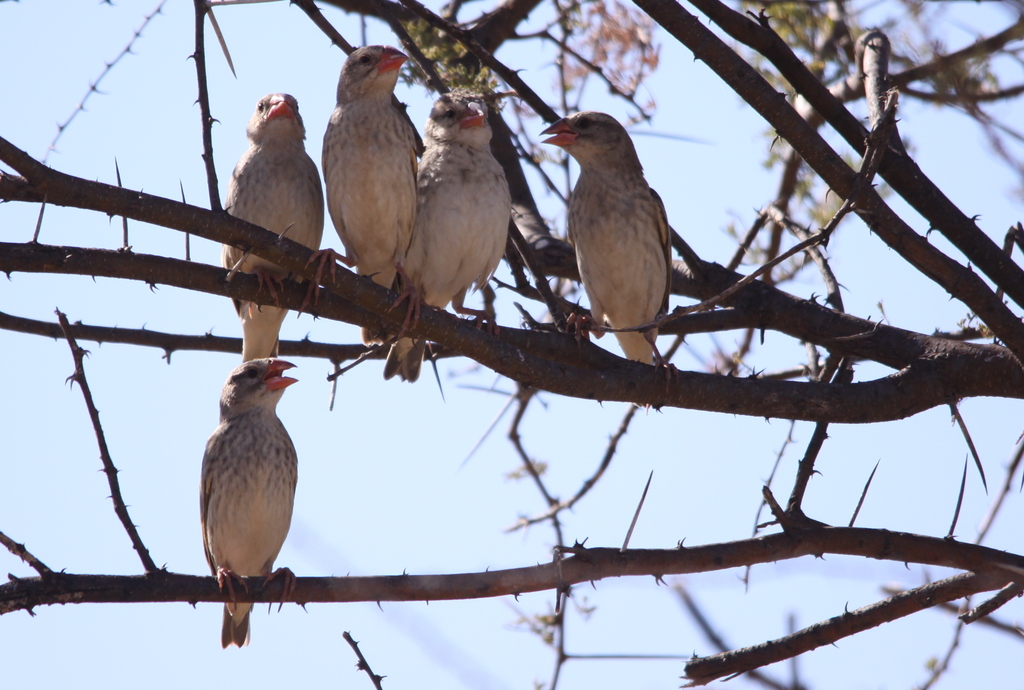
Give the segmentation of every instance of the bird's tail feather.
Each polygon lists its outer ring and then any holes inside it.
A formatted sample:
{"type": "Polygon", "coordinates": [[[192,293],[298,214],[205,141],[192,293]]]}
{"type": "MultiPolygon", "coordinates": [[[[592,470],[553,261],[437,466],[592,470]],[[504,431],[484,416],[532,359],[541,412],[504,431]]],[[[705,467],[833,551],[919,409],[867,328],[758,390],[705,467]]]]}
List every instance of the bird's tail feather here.
{"type": "Polygon", "coordinates": [[[653,364],[653,351],[650,344],[641,332],[616,332],[615,335],[627,359],[648,364],[653,364]]]}
{"type": "Polygon", "coordinates": [[[403,338],[394,344],[389,352],[384,369],[384,379],[389,380],[397,374],[403,381],[415,382],[420,374],[421,366],[425,351],[426,341],[403,338]]]}
{"type": "Polygon", "coordinates": [[[233,644],[239,647],[249,645],[250,631],[249,619],[252,604],[248,603],[233,604],[235,610],[233,615],[228,605],[224,605],[222,629],[222,647],[226,648],[233,644]]]}

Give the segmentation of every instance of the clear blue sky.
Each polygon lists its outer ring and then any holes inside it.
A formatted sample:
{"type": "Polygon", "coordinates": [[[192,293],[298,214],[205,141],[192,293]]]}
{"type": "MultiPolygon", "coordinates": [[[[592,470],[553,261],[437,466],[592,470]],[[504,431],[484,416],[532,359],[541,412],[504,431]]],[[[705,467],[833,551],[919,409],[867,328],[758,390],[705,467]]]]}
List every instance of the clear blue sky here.
{"type": "MultiPolygon", "coordinates": [[[[299,449],[300,473],[293,528],[277,562],[300,575],[457,573],[547,562],[554,536],[547,526],[507,535],[503,528],[543,507],[533,485],[506,477],[518,467],[501,423],[468,464],[462,460],[505,403],[505,396],[467,387],[512,387],[464,359],[441,364],[446,404],[428,376],[415,386],[381,381],[379,362],[362,365],[341,379],[335,412],[327,411],[329,363],[297,359],[299,384],[289,389],[278,410],[299,449]]],[[[554,657],[535,636],[515,627],[518,616],[548,612],[554,597],[547,592],[509,600],[422,604],[288,605],[279,615],[254,614],[251,647],[223,652],[219,646],[220,604],[88,605],[44,608],[0,617],[6,683],[42,687],[369,687],[340,633],[350,631],[388,688],[526,688],[549,679],[554,657]]],[[[81,395],[64,384],[73,367],[66,343],[0,331],[0,350],[6,357],[0,419],[0,527],[53,568],[86,573],[138,573],[141,568],[113,512],[81,395]]],[[[620,545],[647,475],[654,469],[654,483],[630,545],[657,548],[749,537],[762,486],[791,424],[667,409],[638,416],[602,483],[565,520],[565,538],[602,546],[620,545]]],[[[203,446],[216,424],[218,391],[238,356],[184,352],[167,365],[154,349],[86,343],[93,352],[85,364],[131,513],[155,560],[176,572],[206,574],[198,517],[198,482],[203,446]]],[[[193,4],[171,0],[63,136],[48,163],[64,172],[113,183],[115,157],[125,186],[176,199],[207,205],[192,53],[193,4]]],[[[704,145],[638,135],[636,142],[650,182],[664,196],[671,221],[705,259],[726,262],[734,245],[723,229],[732,221],[745,228],[774,192],[774,177],[761,166],[770,143],[764,123],[684,48],[661,32],[662,67],[648,85],[660,108],[650,129],[701,139],[704,145]]],[[[967,449],[944,408],[898,423],[832,428],[805,505],[809,516],[844,525],[876,460],[882,463],[857,524],[942,536],[949,527],[967,449]]],[[[7,97],[0,134],[38,158],[91,83],[157,3],[0,3],[0,39],[9,65],[0,76],[7,97]]],[[[233,78],[213,39],[207,42],[216,159],[223,197],[232,167],[247,145],[243,131],[258,97],[279,90],[296,95],[308,129],[307,149],[317,162],[343,56],[298,10],[282,2],[217,9],[239,77],[233,78]]],[[[685,581],[734,646],[785,635],[790,611],[800,627],[880,599],[880,583],[915,586],[943,572],[835,557],[758,567],[746,592],[737,571],[689,577],[685,581]]],[[[239,335],[228,299],[106,279],[16,274],[0,283],[0,311],[49,320],[57,306],[74,321],[194,334],[239,335]]],[[[1011,176],[988,156],[982,136],[968,121],[904,99],[900,126],[922,168],[995,238],[1022,217],[1011,176]]],[[[574,609],[567,624],[568,651],[581,654],[711,653],[668,589],[644,577],[577,588],[580,603],[598,607],[588,620],[574,609]]],[[[856,219],[845,223],[829,248],[849,312],[878,320],[880,300],[891,323],[923,332],[954,327],[968,310],[913,273],[856,219]]],[[[943,653],[954,629],[950,616],[928,611],[802,657],[802,674],[815,688],[906,688],[924,679],[928,656],[943,653]]],[[[542,396],[522,427],[528,450],[547,464],[551,491],[566,497],[591,473],[627,407],[542,396]]],[[[1010,638],[973,626],[943,687],[1013,687],[1019,677],[1019,650],[1010,638]]],[[[679,661],[570,661],[560,688],[673,688],[683,672],[679,661]]],[[[1021,401],[970,400],[961,407],[994,485],[1021,431],[1021,401]]],[[[48,207],[40,240],[45,243],[116,248],[121,224],[100,215],[48,207]]],[[[1006,23],[1005,8],[953,5],[954,20],[940,26],[952,48],[1006,23]]],[[[553,84],[552,53],[512,44],[498,53],[542,94],[553,84]]],[[[355,327],[303,317],[287,319],[282,337],[356,343],[355,327]]],[[[174,231],[132,223],[130,240],[136,252],[183,257],[183,235],[174,231]]],[[[5,242],[30,240],[39,208],[7,203],[0,207],[0,236],[5,242]]],[[[987,544],[1020,553],[1022,501],[1014,492],[987,544]]],[[[772,333],[754,363],[770,369],[804,361],[802,346],[772,333]]],[[[970,540],[989,502],[972,472],[958,534],[970,540]]],[[[784,496],[812,426],[797,424],[775,491],[784,496]]],[[[423,124],[432,98],[420,89],[399,88],[416,124],[423,124]]],[[[359,20],[328,8],[324,13],[352,43],[359,42],[359,20]]],[[[594,84],[587,105],[623,117],[629,113],[594,84]]],[[[193,259],[218,264],[219,246],[193,239],[193,259]]],[[[0,567],[20,577],[34,572],[4,551],[0,567]]],[[[369,41],[397,43],[381,23],[370,21],[369,41]]],[[[810,274],[790,289],[805,296],[822,290],[810,274]]],[[[498,320],[515,327],[519,316],[503,297],[498,320]]],[[[709,337],[694,337],[692,351],[705,358],[715,347],[709,337]]],[[[537,188],[546,215],[560,220],[557,202],[537,188]]],[[[880,366],[862,365],[859,380],[887,374],[880,366]]],[[[1022,617],[1020,601],[999,612],[1007,621],[1022,617]]],[[[697,356],[684,352],[677,365],[700,370],[697,356]]],[[[324,244],[341,247],[329,225],[324,244]]],[[[927,224],[911,214],[906,216],[922,233],[927,224]]]]}

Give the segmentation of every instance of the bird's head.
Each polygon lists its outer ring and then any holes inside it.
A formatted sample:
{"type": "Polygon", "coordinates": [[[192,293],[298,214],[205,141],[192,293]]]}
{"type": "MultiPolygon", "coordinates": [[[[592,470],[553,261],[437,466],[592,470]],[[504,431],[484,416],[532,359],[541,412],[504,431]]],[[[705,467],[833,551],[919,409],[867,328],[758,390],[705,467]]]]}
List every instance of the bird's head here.
{"type": "Polygon", "coordinates": [[[282,372],[296,366],[283,360],[274,358],[247,361],[231,372],[223,388],[221,399],[221,418],[225,419],[254,408],[274,409],[283,394],[284,389],[298,381],[293,378],[283,376],[282,372]]]}
{"type": "Polygon", "coordinates": [[[556,121],[540,134],[552,135],[541,143],[559,146],[572,156],[584,167],[591,163],[596,164],[606,164],[612,160],[639,163],[631,139],[622,125],[617,120],[604,113],[588,111],[574,114],[556,121]]]}
{"type": "Polygon", "coordinates": [[[338,102],[342,103],[366,97],[390,95],[397,82],[399,68],[408,59],[406,55],[394,48],[388,46],[376,45],[363,47],[356,50],[346,59],[342,69],[338,87],[338,102]]]}
{"type": "Polygon", "coordinates": [[[262,143],[268,140],[301,141],[305,139],[305,130],[296,99],[292,95],[281,93],[267,94],[257,102],[255,111],[248,125],[247,132],[248,138],[254,143],[262,143]]]}
{"type": "Polygon", "coordinates": [[[429,147],[432,143],[457,141],[471,146],[487,148],[491,137],[491,130],[487,122],[487,106],[482,96],[465,91],[457,90],[441,96],[434,104],[425,127],[425,144],[429,147]]]}

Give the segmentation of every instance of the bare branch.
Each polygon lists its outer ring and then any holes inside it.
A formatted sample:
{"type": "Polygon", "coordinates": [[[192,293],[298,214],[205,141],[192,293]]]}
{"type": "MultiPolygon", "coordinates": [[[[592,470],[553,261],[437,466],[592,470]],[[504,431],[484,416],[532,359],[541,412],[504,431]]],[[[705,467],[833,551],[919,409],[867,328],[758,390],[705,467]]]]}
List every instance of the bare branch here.
{"type": "Polygon", "coordinates": [[[19,544],[2,532],[0,532],[0,544],[3,544],[11,553],[19,558],[39,573],[39,577],[46,578],[54,572],[25,548],[24,544],[19,544]]]}
{"type": "Polygon", "coordinates": [[[73,328],[63,313],[56,309],[61,328],[68,343],[75,363],[75,370],[69,380],[78,383],[83,395],[98,442],[103,469],[107,477],[115,512],[126,531],[147,573],[151,573],[158,570],[129,515],[121,493],[117,476],[118,471],[113,464],[99,418],[99,413],[93,401],[90,388],[85,376],[83,359],[87,352],[78,346],[73,334],[73,328]]]}
{"type": "MultiPolygon", "coordinates": [[[[961,578],[963,591],[955,597],[946,589],[931,604],[978,592],[999,589],[1019,575],[1007,568],[1024,569],[1024,556],[955,541],[876,529],[836,527],[810,527],[791,534],[776,534],[721,544],[669,549],[638,549],[562,547],[563,552],[570,555],[555,562],[521,568],[452,575],[409,575],[366,577],[298,577],[288,602],[422,601],[488,598],[540,591],[613,577],[666,575],[708,572],[821,554],[840,554],[885,560],[943,566],[971,572],[961,578]]],[[[139,576],[55,574],[47,578],[23,578],[0,585],[0,615],[37,606],[68,603],[151,602],[227,602],[231,595],[219,588],[215,578],[158,571],[139,576]]],[[[280,579],[266,583],[264,577],[244,578],[249,591],[234,592],[238,602],[276,603],[282,600],[285,585],[280,579]]],[[[868,616],[873,625],[903,615],[904,607],[868,616]]],[[[852,627],[844,623],[840,629],[852,631],[852,627]]]]}
{"type": "Polygon", "coordinates": [[[816,624],[790,635],[752,647],[694,660],[686,665],[685,677],[691,681],[686,687],[702,686],[714,680],[744,672],[793,657],[816,648],[833,643],[843,638],[934,606],[938,603],[955,600],[988,589],[990,578],[973,573],[964,573],[953,577],[895,595],[883,601],[852,611],[844,611],[841,615],[816,624]]]}
{"type": "Polygon", "coordinates": [[[374,674],[359,648],[357,643],[346,630],[343,634],[343,638],[351,647],[356,655],[358,660],[356,666],[357,670],[361,670],[366,672],[376,690],[383,690],[381,683],[384,677],[374,674]]]}
{"type": "MultiPolygon", "coordinates": [[[[238,338],[215,336],[210,333],[202,335],[185,335],[168,333],[146,329],[94,326],[74,323],[76,338],[101,343],[117,343],[143,346],[161,349],[169,364],[171,353],[178,351],[197,351],[241,354],[242,340],[238,338]]],[[[279,344],[279,355],[283,357],[302,357],[319,358],[338,363],[360,357],[367,352],[366,346],[359,344],[336,344],[315,342],[307,339],[297,341],[282,340],[279,344]]],[[[64,337],[59,324],[16,316],[0,312],[0,329],[55,338],[64,337]]]]}
{"type": "Polygon", "coordinates": [[[205,0],[193,0],[195,12],[195,50],[192,56],[195,63],[197,73],[198,95],[197,101],[200,107],[202,130],[203,153],[202,157],[205,165],[210,203],[210,209],[214,211],[221,211],[222,207],[220,199],[218,181],[213,153],[212,134],[212,125],[214,120],[211,114],[206,69],[204,29],[207,9],[205,0]]]}

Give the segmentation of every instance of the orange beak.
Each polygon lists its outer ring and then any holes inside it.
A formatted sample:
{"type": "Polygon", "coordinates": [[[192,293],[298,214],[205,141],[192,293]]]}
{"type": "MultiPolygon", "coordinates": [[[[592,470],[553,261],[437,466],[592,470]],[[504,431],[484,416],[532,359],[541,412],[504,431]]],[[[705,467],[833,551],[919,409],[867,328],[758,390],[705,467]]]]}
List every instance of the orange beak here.
{"type": "Polygon", "coordinates": [[[285,99],[273,103],[267,114],[266,119],[268,121],[282,116],[294,120],[295,116],[294,111],[285,99]]]}
{"type": "Polygon", "coordinates": [[[575,144],[579,134],[562,118],[540,133],[543,135],[554,135],[549,138],[542,141],[542,143],[565,147],[575,144]]]}
{"type": "Polygon", "coordinates": [[[284,360],[277,359],[273,359],[269,365],[266,375],[263,377],[263,381],[269,391],[284,389],[297,382],[297,379],[281,376],[281,372],[296,366],[284,360]]]}
{"type": "Polygon", "coordinates": [[[383,52],[377,67],[379,73],[384,73],[399,69],[408,58],[405,54],[391,47],[386,47],[383,52]]]}
{"type": "Polygon", "coordinates": [[[470,103],[466,112],[460,121],[460,129],[475,127],[479,127],[483,126],[485,118],[485,112],[483,108],[476,103],[470,103]]]}

